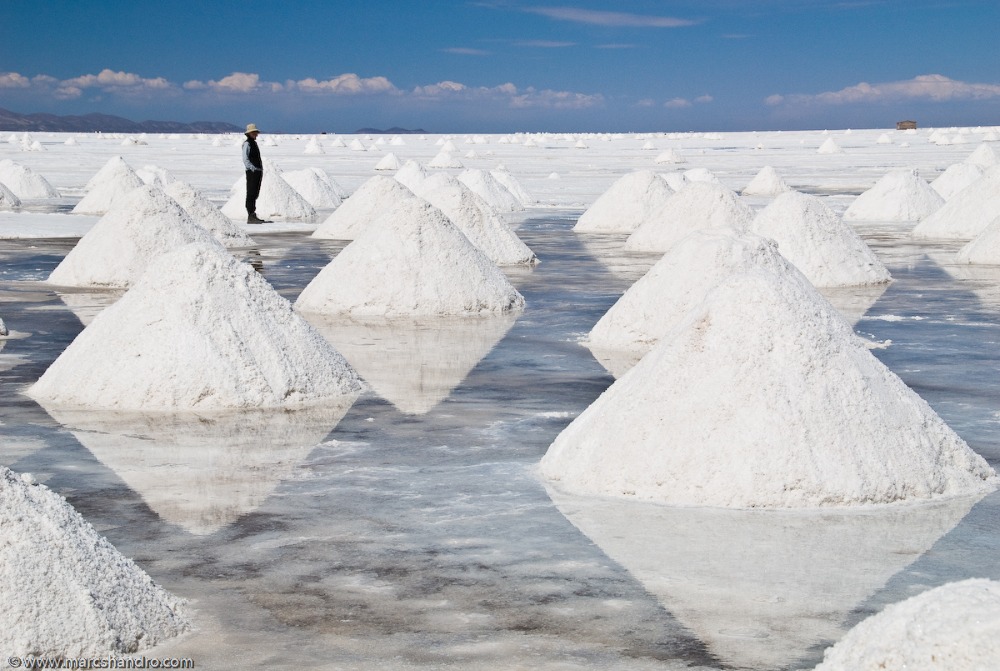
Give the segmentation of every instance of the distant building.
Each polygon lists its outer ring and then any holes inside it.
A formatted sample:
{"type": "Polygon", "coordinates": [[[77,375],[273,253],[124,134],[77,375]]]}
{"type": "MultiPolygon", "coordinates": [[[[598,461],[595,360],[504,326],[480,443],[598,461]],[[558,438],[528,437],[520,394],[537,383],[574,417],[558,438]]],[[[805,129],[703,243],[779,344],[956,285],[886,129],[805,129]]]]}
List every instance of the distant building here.
{"type": "Polygon", "coordinates": [[[896,130],[917,130],[917,122],[912,120],[905,120],[903,121],[898,121],[896,124],[896,130]]]}

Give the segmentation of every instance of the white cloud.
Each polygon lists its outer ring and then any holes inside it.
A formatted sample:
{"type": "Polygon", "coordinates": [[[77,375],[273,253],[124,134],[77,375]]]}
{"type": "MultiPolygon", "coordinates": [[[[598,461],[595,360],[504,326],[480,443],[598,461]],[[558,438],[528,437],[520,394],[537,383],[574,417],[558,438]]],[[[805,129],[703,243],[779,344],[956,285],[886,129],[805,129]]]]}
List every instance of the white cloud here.
{"type": "Polygon", "coordinates": [[[674,98],[664,103],[664,107],[672,109],[679,109],[691,107],[692,105],[691,101],[683,98],[674,98]]]}
{"type": "Polygon", "coordinates": [[[920,75],[910,80],[871,84],[864,82],[836,91],[825,92],[817,94],[777,94],[766,97],[765,102],[769,106],[792,105],[827,105],[831,106],[864,103],[892,102],[910,100],[923,100],[937,102],[956,100],[983,100],[1000,98],[1000,85],[957,81],[938,74],[920,75]]]}
{"type": "Polygon", "coordinates": [[[525,40],[515,42],[514,45],[520,47],[543,48],[563,48],[575,46],[575,42],[536,40],[525,40]]]}
{"type": "Polygon", "coordinates": [[[42,87],[55,87],[54,96],[61,99],[72,99],[82,96],[84,91],[93,89],[108,93],[130,96],[145,95],[170,91],[175,87],[163,77],[146,78],[134,73],[105,69],[97,74],[89,74],[61,81],[47,76],[35,77],[32,82],[42,87]]]}
{"type": "Polygon", "coordinates": [[[458,47],[452,47],[448,48],[441,49],[442,52],[460,55],[483,56],[487,56],[491,55],[491,52],[484,50],[472,48],[458,47]]]}
{"type": "Polygon", "coordinates": [[[389,93],[397,91],[396,87],[385,77],[362,78],[353,73],[346,73],[330,79],[321,81],[311,78],[295,81],[290,81],[285,84],[287,89],[315,93],[330,93],[338,95],[353,95],[371,93],[389,93]]]}
{"type": "Polygon", "coordinates": [[[671,17],[645,15],[630,13],[590,10],[573,7],[528,7],[524,11],[544,16],[556,20],[612,27],[663,28],[685,27],[695,25],[696,21],[671,17]]]}
{"type": "Polygon", "coordinates": [[[31,86],[31,83],[29,79],[17,73],[10,72],[8,73],[0,73],[0,88],[27,88],[31,86]]]}

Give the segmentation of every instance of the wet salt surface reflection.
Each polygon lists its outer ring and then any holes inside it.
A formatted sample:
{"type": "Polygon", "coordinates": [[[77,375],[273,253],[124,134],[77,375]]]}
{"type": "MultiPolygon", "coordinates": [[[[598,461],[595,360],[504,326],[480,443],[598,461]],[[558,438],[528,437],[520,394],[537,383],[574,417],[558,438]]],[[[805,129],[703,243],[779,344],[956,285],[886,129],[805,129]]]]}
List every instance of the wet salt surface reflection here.
{"type": "MultiPolygon", "coordinates": [[[[154,650],[157,656],[191,656],[202,669],[251,667],[357,669],[428,668],[537,669],[812,668],[825,648],[864,616],[930,587],[966,577],[1000,578],[999,496],[888,510],[788,512],[685,510],[569,497],[544,487],[533,468],[557,433],[614,380],[578,341],[655,258],[622,254],[621,238],[573,235],[569,215],[526,221],[517,231],[543,262],[536,268],[508,272],[528,301],[524,314],[445,338],[420,322],[401,327],[317,324],[374,387],[349,407],[314,413],[249,414],[234,418],[49,413],[21,394],[110,299],[99,292],[60,292],[40,283],[74,241],[0,241],[2,313],[13,335],[0,351],[2,463],[35,476],[66,497],[95,527],[169,590],[189,599],[197,631],[154,650]]],[[[858,292],[854,305],[872,303],[855,328],[888,347],[873,350],[996,467],[1000,464],[1000,353],[1000,269],[962,269],[949,263],[956,244],[913,244],[899,229],[871,227],[863,233],[897,280],[879,296],[858,292]]],[[[259,235],[255,259],[276,290],[291,299],[342,246],[297,234],[259,235]]]]}

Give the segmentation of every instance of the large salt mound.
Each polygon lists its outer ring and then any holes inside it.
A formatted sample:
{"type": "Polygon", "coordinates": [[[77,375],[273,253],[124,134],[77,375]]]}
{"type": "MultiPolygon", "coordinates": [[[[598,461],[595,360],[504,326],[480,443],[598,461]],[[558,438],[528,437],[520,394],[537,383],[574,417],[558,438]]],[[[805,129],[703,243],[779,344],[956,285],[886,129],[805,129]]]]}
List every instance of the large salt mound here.
{"type": "Polygon", "coordinates": [[[34,199],[55,198],[59,197],[58,191],[42,176],[28,168],[9,159],[0,160],[0,182],[9,188],[19,199],[34,199]]]}
{"type": "Polygon", "coordinates": [[[808,285],[808,280],[780,254],[776,243],[751,233],[741,233],[735,229],[718,227],[694,232],[677,243],[619,298],[588,334],[588,346],[597,349],[621,350],[642,356],[682,322],[688,313],[703,302],[707,294],[728,277],[761,267],[788,281],[808,285]]]}
{"type": "Polygon", "coordinates": [[[417,162],[409,159],[394,175],[395,179],[412,191],[416,189],[423,180],[427,178],[427,173],[423,166],[417,162]]]}
{"type": "Polygon", "coordinates": [[[75,658],[136,652],[155,645],[189,630],[189,623],[180,608],[180,602],[153,582],[150,577],[103,538],[61,497],[40,484],[32,485],[30,476],[19,476],[0,465],[0,527],[3,531],[3,541],[0,545],[0,592],[4,597],[4,607],[0,613],[0,646],[8,655],[75,658]]]}
{"type": "Polygon", "coordinates": [[[1000,582],[984,579],[970,579],[946,584],[887,607],[879,613],[859,623],[838,643],[825,651],[823,661],[814,671],[872,671],[912,669],[922,671],[989,671],[997,668],[1000,658],[1000,582]]]}
{"type": "Polygon", "coordinates": [[[65,286],[95,286],[128,288],[145,272],[151,261],[161,254],[192,242],[210,242],[218,244],[207,229],[197,224],[179,204],[162,190],[152,186],[141,186],[123,197],[84,235],[47,278],[49,283],[65,286]]]}
{"type": "Polygon", "coordinates": [[[417,198],[411,191],[398,181],[390,177],[377,175],[366,181],[312,233],[312,237],[326,239],[353,240],[370,227],[373,221],[392,209],[400,200],[417,198]]]}
{"type": "Polygon", "coordinates": [[[512,173],[505,168],[499,167],[489,172],[516,197],[526,208],[536,202],[512,173]]]}
{"type": "Polygon", "coordinates": [[[161,256],[121,299],[98,314],[28,391],[30,396],[57,405],[112,408],[123,410],[154,410],[299,407],[341,398],[360,389],[358,379],[346,361],[248,264],[240,263],[215,242],[189,245],[161,256]]]}
{"type": "Polygon", "coordinates": [[[944,205],[944,199],[911,169],[901,169],[888,172],[872,187],[858,196],[846,210],[843,215],[844,221],[920,221],[944,205]]]}
{"type": "Polygon", "coordinates": [[[335,208],[340,206],[343,199],[326,172],[317,168],[306,168],[301,170],[284,172],[280,176],[314,208],[335,208]]]}
{"type": "Polygon", "coordinates": [[[10,210],[20,208],[22,203],[20,199],[7,187],[0,181],[0,210],[10,210]]]}
{"type": "Polygon", "coordinates": [[[773,166],[764,166],[755,176],[742,191],[742,195],[767,196],[775,196],[792,190],[786,183],[773,166]]]}
{"type": "Polygon", "coordinates": [[[960,249],[956,256],[956,261],[960,263],[973,264],[1000,265],[1000,217],[998,217],[972,240],[960,249]]]}
{"type": "Polygon", "coordinates": [[[218,241],[228,248],[253,246],[255,242],[243,229],[222,213],[220,209],[190,185],[181,181],[174,181],[167,184],[163,189],[166,194],[178,202],[195,222],[207,229],[218,241]]]}
{"type": "Polygon", "coordinates": [[[986,171],[981,178],[952,197],[939,209],[914,227],[912,234],[915,238],[929,238],[971,240],[981,233],[996,218],[1000,215],[1000,166],[995,166],[986,171]]]}
{"type": "Polygon", "coordinates": [[[523,307],[525,301],[495,264],[469,241],[444,213],[420,198],[415,197],[398,202],[397,206],[371,223],[364,232],[342,250],[304,289],[294,304],[301,311],[325,314],[348,314],[359,317],[386,317],[432,315],[483,315],[509,312],[523,307]]]}
{"type": "Polygon", "coordinates": [[[104,214],[110,210],[117,200],[145,184],[139,175],[125,161],[120,155],[110,159],[86,184],[87,193],[75,206],[71,212],[78,214],[104,214]]]}
{"type": "Polygon", "coordinates": [[[1000,163],[1000,159],[994,150],[990,145],[984,143],[979,145],[965,160],[964,163],[975,165],[985,170],[1000,163]]]}
{"type": "Polygon", "coordinates": [[[491,172],[477,169],[470,169],[463,172],[456,178],[492,207],[501,212],[512,212],[523,211],[525,207],[521,200],[516,196],[494,176],[491,172]]]}
{"type": "Polygon", "coordinates": [[[754,217],[754,209],[741,201],[735,192],[719,184],[711,182],[692,182],[670,197],[659,210],[642,223],[626,240],[625,249],[633,251],[666,252],[675,244],[693,231],[705,228],[728,227],[745,230],[754,217]]]}
{"type": "Polygon", "coordinates": [[[502,266],[535,264],[538,260],[535,254],[522,242],[511,228],[490,205],[481,199],[460,181],[445,173],[438,173],[428,177],[417,185],[415,193],[443,212],[466,236],[472,244],[478,248],[495,263],[502,266]]]}
{"type": "MultiPolygon", "coordinates": [[[[316,216],[315,208],[283,178],[281,170],[272,162],[266,159],[260,194],[256,202],[257,216],[264,218],[278,218],[290,220],[310,220],[316,216]]],[[[226,216],[236,220],[241,220],[247,218],[246,205],[246,178],[241,178],[232,186],[231,197],[221,209],[226,216]]]]}
{"type": "Polygon", "coordinates": [[[818,198],[795,191],[781,195],[760,211],[750,225],[750,229],[760,235],[771,238],[778,242],[779,251],[807,277],[815,287],[864,286],[892,281],[889,272],[859,235],[818,198]]]}
{"type": "Polygon", "coordinates": [[[983,175],[984,169],[977,165],[966,163],[958,163],[950,166],[940,175],[931,182],[931,187],[943,197],[946,201],[962,190],[976,181],[983,175]]]}
{"type": "Polygon", "coordinates": [[[863,342],[819,295],[797,283],[783,281],[765,270],[756,270],[728,279],[633,368],[608,389],[555,439],[541,462],[541,474],[571,493],[633,498],[669,504],[736,508],[846,506],[907,502],[993,490],[999,480],[994,470],[939,418],[928,405],[870,353],[863,342]]]}
{"type": "Polygon", "coordinates": [[[579,218],[573,229],[579,232],[632,233],[641,224],[662,208],[666,202],[675,192],[658,174],[650,170],[641,170],[624,175],[612,184],[579,218]]]}

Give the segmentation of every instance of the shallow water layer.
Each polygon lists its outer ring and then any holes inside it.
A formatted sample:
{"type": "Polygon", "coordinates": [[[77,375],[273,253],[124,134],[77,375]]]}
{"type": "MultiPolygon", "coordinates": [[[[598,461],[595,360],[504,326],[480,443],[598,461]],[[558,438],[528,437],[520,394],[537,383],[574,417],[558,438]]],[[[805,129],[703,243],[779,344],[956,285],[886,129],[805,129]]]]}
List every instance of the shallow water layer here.
{"type": "MultiPolygon", "coordinates": [[[[0,240],[0,313],[12,332],[0,351],[2,464],[35,477],[66,497],[96,528],[169,590],[188,599],[195,631],[155,650],[156,656],[191,657],[199,668],[458,669],[786,669],[811,668],[850,626],[886,605],[953,579],[1000,576],[999,495],[886,510],[793,512],[687,510],[572,498],[544,486],[534,468],[556,434],[615,380],[578,340],[656,258],[621,252],[622,237],[574,234],[575,213],[555,213],[521,223],[517,233],[541,259],[539,267],[508,272],[528,303],[517,317],[442,337],[425,323],[398,329],[318,325],[373,386],[347,410],[222,418],[49,413],[21,393],[116,294],[54,290],[42,281],[76,240],[0,240]]],[[[861,231],[896,279],[880,296],[857,292],[853,316],[859,333],[882,346],[872,351],[929,402],[991,465],[1000,466],[1000,353],[1000,269],[969,270],[950,263],[957,244],[914,244],[899,226],[869,226],[861,231]]],[[[298,234],[256,234],[259,248],[245,253],[282,295],[293,298],[341,246],[298,234]]]]}

